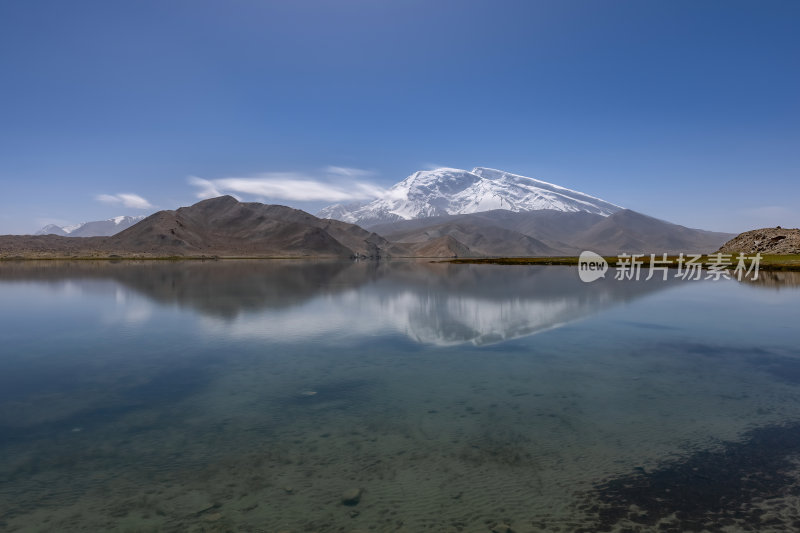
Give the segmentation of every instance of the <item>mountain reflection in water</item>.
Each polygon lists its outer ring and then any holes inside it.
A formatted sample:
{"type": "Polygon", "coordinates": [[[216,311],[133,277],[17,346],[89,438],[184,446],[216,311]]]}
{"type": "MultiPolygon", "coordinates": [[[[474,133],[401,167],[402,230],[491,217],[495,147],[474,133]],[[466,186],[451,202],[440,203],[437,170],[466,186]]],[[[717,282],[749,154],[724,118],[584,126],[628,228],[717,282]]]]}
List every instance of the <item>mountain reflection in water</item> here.
{"type": "Polygon", "coordinates": [[[206,318],[208,331],[218,334],[276,339],[359,333],[399,332],[420,343],[443,345],[467,344],[484,345],[529,335],[562,325],[622,303],[677,285],[674,281],[653,280],[622,283],[610,276],[589,284],[580,281],[573,267],[520,267],[409,262],[241,261],[177,262],[45,262],[4,264],[0,270],[0,281],[35,281],[89,293],[114,291],[116,299],[128,307],[127,318],[131,321],[149,316],[145,305],[129,306],[129,292],[144,296],[152,304],[192,309],[206,318]]]}

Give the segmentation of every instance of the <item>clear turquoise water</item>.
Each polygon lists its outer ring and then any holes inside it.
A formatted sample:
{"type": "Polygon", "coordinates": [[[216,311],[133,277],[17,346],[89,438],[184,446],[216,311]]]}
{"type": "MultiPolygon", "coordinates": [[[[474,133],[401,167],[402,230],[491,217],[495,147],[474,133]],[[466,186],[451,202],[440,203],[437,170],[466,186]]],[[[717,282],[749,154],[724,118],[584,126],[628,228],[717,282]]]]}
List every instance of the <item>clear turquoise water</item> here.
{"type": "Polygon", "coordinates": [[[762,283],[650,281],[580,283],[575,268],[405,263],[238,262],[3,263],[0,275],[0,529],[16,531],[485,531],[503,522],[517,531],[678,530],[791,530],[800,518],[800,491],[795,472],[800,456],[800,282],[796,275],[762,275],[762,283]],[[355,488],[363,491],[357,505],[343,505],[342,493],[355,488]]]}

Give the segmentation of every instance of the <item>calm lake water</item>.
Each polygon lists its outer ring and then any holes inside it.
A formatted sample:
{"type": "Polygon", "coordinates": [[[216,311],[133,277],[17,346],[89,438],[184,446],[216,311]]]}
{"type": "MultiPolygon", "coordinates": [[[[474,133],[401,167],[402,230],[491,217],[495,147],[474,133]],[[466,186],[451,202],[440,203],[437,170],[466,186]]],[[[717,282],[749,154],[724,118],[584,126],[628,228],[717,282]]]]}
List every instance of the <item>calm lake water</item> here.
{"type": "Polygon", "coordinates": [[[759,282],[615,281],[579,282],[575,267],[463,265],[396,263],[233,262],[0,263],[0,529],[6,531],[450,531],[485,532],[510,526],[515,531],[797,531],[800,519],[800,277],[763,273],[759,282]]]}

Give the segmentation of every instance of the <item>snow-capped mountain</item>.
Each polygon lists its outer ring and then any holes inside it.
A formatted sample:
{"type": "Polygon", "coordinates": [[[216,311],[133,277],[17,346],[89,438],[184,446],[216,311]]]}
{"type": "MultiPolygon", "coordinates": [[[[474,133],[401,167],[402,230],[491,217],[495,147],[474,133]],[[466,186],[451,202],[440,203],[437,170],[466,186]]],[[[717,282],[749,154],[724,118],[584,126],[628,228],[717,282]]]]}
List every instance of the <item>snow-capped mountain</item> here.
{"type": "Polygon", "coordinates": [[[498,209],[513,211],[555,210],[565,212],[585,212],[607,216],[624,208],[595,197],[540,180],[493,169],[478,167],[471,171],[449,168],[443,168],[427,171],[419,171],[391,187],[383,197],[364,204],[332,205],[321,210],[317,215],[322,218],[332,218],[368,227],[383,223],[436,216],[474,213],[498,209]]]}
{"type": "Polygon", "coordinates": [[[92,221],[66,226],[59,226],[52,224],[45,226],[34,235],[45,235],[52,234],[71,237],[80,237],[111,236],[128,228],[147,217],[143,215],[134,217],[128,216],[120,216],[101,221],[92,221]]]}

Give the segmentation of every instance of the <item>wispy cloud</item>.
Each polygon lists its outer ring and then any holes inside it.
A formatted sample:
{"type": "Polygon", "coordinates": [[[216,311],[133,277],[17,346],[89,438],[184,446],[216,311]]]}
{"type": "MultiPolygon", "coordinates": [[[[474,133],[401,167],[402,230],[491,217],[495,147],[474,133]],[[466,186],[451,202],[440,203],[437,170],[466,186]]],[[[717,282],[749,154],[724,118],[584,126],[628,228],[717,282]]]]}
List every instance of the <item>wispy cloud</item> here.
{"type": "Polygon", "coordinates": [[[104,203],[113,204],[120,204],[126,207],[138,209],[149,209],[155,207],[142,196],[131,193],[119,193],[114,195],[106,194],[100,194],[95,197],[96,200],[104,203]]]}
{"type": "Polygon", "coordinates": [[[324,169],[329,174],[351,178],[368,178],[376,175],[373,171],[362,169],[349,167],[329,166],[324,169]]]}
{"type": "Polygon", "coordinates": [[[224,194],[212,181],[193,176],[189,176],[188,182],[199,189],[196,193],[196,197],[202,199],[214,198],[219,196],[223,196],[224,194]]]}
{"type": "Polygon", "coordinates": [[[251,176],[208,179],[192,176],[188,180],[190,184],[198,188],[196,196],[202,199],[228,194],[243,194],[271,200],[304,201],[325,201],[336,202],[364,200],[380,197],[385,193],[384,189],[364,179],[375,175],[370,171],[353,168],[329,166],[325,168],[318,176],[297,172],[268,172],[251,176]]]}

